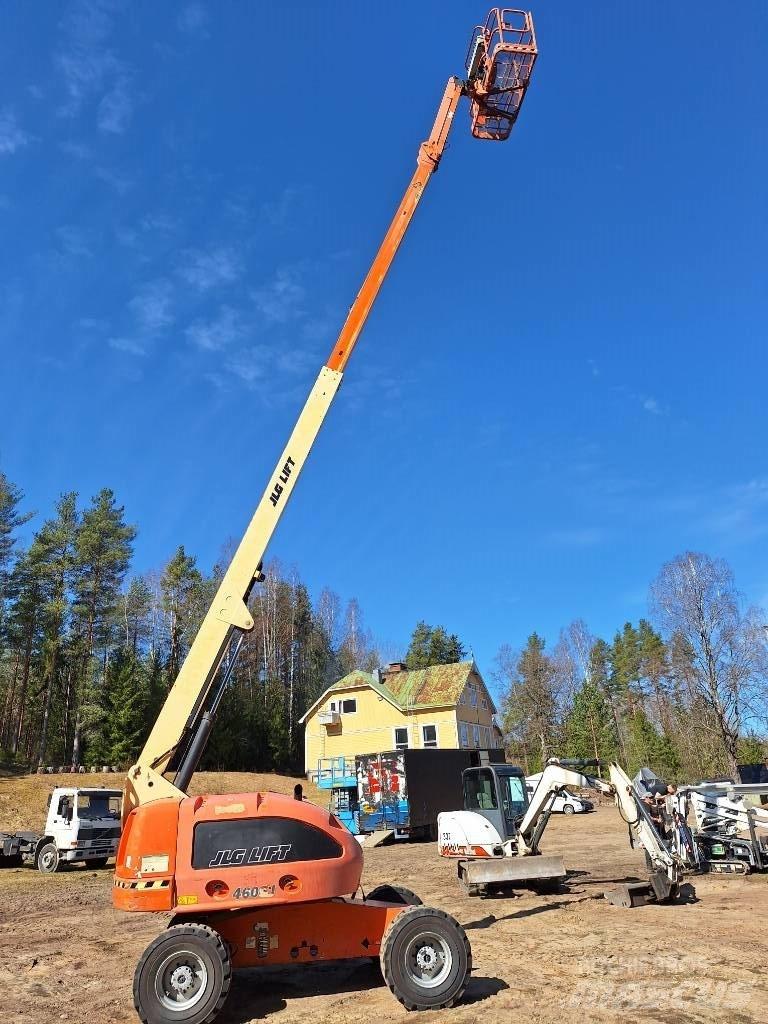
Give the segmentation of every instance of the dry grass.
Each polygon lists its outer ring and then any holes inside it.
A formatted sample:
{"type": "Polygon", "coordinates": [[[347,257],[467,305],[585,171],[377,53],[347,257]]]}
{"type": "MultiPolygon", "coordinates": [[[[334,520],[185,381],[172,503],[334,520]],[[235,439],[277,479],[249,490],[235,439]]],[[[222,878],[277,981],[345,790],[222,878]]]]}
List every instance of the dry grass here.
{"type": "MultiPolygon", "coordinates": [[[[124,776],[120,774],[85,773],[76,775],[69,774],[0,776],[0,831],[39,830],[43,828],[49,795],[54,786],[100,787],[121,789],[124,776]]],[[[296,781],[302,781],[305,797],[322,806],[328,806],[328,794],[320,791],[310,782],[283,775],[240,772],[200,772],[194,776],[190,788],[190,794],[253,792],[258,791],[269,791],[291,795],[296,781]]]]}

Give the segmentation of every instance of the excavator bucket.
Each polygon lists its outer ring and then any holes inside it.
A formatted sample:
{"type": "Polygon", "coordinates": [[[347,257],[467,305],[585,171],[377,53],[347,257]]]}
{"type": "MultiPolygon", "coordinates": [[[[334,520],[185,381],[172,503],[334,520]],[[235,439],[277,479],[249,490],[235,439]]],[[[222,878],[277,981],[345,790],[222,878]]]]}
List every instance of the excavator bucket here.
{"type": "Polygon", "coordinates": [[[484,25],[477,26],[471,38],[466,60],[468,79],[468,92],[471,98],[471,129],[473,137],[500,142],[508,138],[519,114],[528,86],[537,54],[536,38],[531,13],[515,9],[495,8],[490,11],[484,25]]]}
{"type": "Polygon", "coordinates": [[[560,883],[566,879],[567,873],[562,860],[559,856],[513,856],[460,860],[458,866],[458,877],[471,894],[487,886],[518,886],[522,887],[546,884],[550,885],[560,883]]]}

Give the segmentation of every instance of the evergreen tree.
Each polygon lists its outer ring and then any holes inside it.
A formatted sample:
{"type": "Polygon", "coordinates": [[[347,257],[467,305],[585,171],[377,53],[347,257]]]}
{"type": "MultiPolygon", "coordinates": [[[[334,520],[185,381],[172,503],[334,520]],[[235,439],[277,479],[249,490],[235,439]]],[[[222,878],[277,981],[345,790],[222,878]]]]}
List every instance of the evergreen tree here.
{"type": "Polygon", "coordinates": [[[170,684],[175,680],[203,613],[201,608],[202,586],[202,577],[196,566],[196,558],[187,555],[181,544],[166,566],[161,578],[162,602],[167,621],[167,653],[166,670],[170,684]]]}
{"type": "Polygon", "coordinates": [[[13,551],[16,540],[14,535],[17,530],[32,518],[32,513],[20,513],[19,506],[24,497],[22,491],[8,480],[7,476],[0,471],[0,626],[2,622],[2,616],[4,603],[7,598],[7,587],[13,561],[13,551]]]}
{"type": "Polygon", "coordinates": [[[545,641],[534,632],[529,638],[526,646],[517,659],[511,682],[502,702],[502,717],[504,731],[509,740],[513,755],[523,756],[528,774],[543,768],[548,758],[554,754],[559,736],[559,713],[557,696],[555,688],[555,671],[551,660],[545,652],[545,641]]]}
{"type": "Polygon", "coordinates": [[[607,699],[596,682],[587,678],[574,696],[572,707],[564,723],[564,735],[565,751],[568,757],[605,760],[610,761],[618,759],[618,741],[613,716],[607,699]]]}
{"type": "Polygon", "coordinates": [[[418,622],[412,634],[405,660],[408,669],[421,669],[434,665],[455,663],[461,661],[466,655],[466,651],[456,634],[449,634],[443,625],[432,627],[422,620],[418,622]]]}
{"type": "Polygon", "coordinates": [[[80,764],[82,738],[96,734],[103,723],[103,715],[98,684],[96,654],[102,652],[99,660],[103,680],[108,650],[115,638],[116,617],[121,587],[129,565],[136,530],[124,522],[124,509],[116,504],[113,492],[105,487],[94,497],[90,507],[84,511],[75,539],[76,556],[73,611],[77,633],[80,666],[75,689],[75,720],[72,744],[72,765],[80,764]]]}
{"type": "Polygon", "coordinates": [[[105,725],[91,749],[92,759],[109,764],[116,764],[126,768],[135,761],[147,737],[151,722],[148,717],[150,702],[150,680],[147,663],[142,661],[131,650],[120,647],[110,655],[104,677],[102,703],[105,713],[105,725]]]}
{"type": "Polygon", "coordinates": [[[75,493],[71,492],[62,496],[57,505],[57,518],[46,523],[37,537],[42,550],[43,588],[45,596],[43,608],[44,656],[43,679],[44,694],[42,718],[37,756],[37,766],[43,766],[47,754],[50,718],[55,696],[60,692],[60,677],[64,670],[69,653],[68,642],[68,629],[70,614],[70,594],[75,571],[77,530],[79,525],[75,493]]]}
{"type": "Polygon", "coordinates": [[[405,662],[409,670],[425,668],[429,663],[432,628],[421,619],[414,628],[406,655],[405,662]]]}
{"type": "Polygon", "coordinates": [[[152,607],[152,593],[146,581],[139,576],[131,580],[127,590],[122,597],[122,617],[125,634],[125,648],[137,656],[141,648],[150,635],[151,630],[149,619],[152,607]]]}

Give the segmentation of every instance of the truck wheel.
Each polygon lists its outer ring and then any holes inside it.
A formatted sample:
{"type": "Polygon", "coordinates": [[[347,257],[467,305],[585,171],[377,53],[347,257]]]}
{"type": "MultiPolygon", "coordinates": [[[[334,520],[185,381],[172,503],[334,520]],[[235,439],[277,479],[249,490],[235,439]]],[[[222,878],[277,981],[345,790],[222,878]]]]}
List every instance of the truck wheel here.
{"type": "Polygon", "coordinates": [[[58,871],[60,867],[60,859],[58,850],[54,842],[49,842],[42,846],[37,855],[37,864],[38,870],[42,873],[54,873],[58,871]]]}
{"type": "Polygon", "coordinates": [[[464,990],[471,967],[471,949],[464,931],[455,919],[437,909],[420,906],[405,909],[395,918],[383,938],[380,956],[383,974],[388,986],[397,999],[409,1010],[425,1010],[449,1007],[460,997],[464,990]]]}
{"type": "Polygon", "coordinates": [[[226,1001],[231,981],[232,971],[229,949],[217,932],[203,924],[181,924],[170,927],[147,947],[136,968],[133,985],[134,1006],[143,1024],[168,1024],[173,1021],[188,1024],[208,1024],[213,1021],[226,1001]]]}
{"type": "Polygon", "coordinates": [[[575,809],[573,805],[569,804],[565,804],[563,808],[563,813],[567,815],[571,815],[575,813],[575,809]]]}
{"type": "Polygon", "coordinates": [[[410,890],[401,886],[388,884],[384,884],[374,888],[366,897],[366,901],[376,901],[413,906],[420,906],[424,903],[418,896],[410,890]]]}

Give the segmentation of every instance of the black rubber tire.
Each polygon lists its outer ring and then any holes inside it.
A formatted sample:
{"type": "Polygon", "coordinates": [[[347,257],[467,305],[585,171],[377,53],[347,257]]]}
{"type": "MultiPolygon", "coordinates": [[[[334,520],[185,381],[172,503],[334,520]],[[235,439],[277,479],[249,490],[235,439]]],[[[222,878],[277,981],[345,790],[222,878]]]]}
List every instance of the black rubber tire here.
{"type": "Polygon", "coordinates": [[[43,845],[37,853],[36,864],[39,871],[45,874],[58,872],[61,867],[61,863],[58,850],[54,842],[50,842],[43,845]]]}
{"type": "Polygon", "coordinates": [[[232,969],[229,948],[217,932],[206,925],[192,923],[171,926],[148,946],[138,963],[134,976],[133,987],[134,1006],[143,1024],[210,1024],[216,1017],[226,1001],[232,979],[232,969]],[[190,950],[204,962],[208,975],[206,988],[200,1000],[187,1011],[165,1008],[157,995],[155,982],[157,970],[174,950],[190,950]]]}
{"type": "Polygon", "coordinates": [[[571,805],[566,803],[563,807],[563,813],[567,815],[573,815],[575,812],[575,808],[571,805]]]}
{"type": "Polygon", "coordinates": [[[413,906],[422,906],[423,902],[420,897],[410,890],[401,886],[389,884],[384,884],[374,888],[366,897],[366,901],[376,901],[413,906]]]}
{"type": "Polygon", "coordinates": [[[415,905],[403,911],[395,918],[383,938],[380,956],[383,975],[389,988],[407,1010],[429,1010],[450,1007],[462,996],[471,970],[471,948],[464,930],[453,917],[437,909],[415,905]],[[433,988],[419,984],[409,971],[407,963],[410,948],[418,937],[427,934],[435,935],[450,949],[451,963],[447,976],[433,988]]]}
{"type": "Polygon", "coordinates": [[[91,860],[85,862],[86,867],[94,868],[99,869],[106,867],[109,858],[99,858],[91,860]]]}

